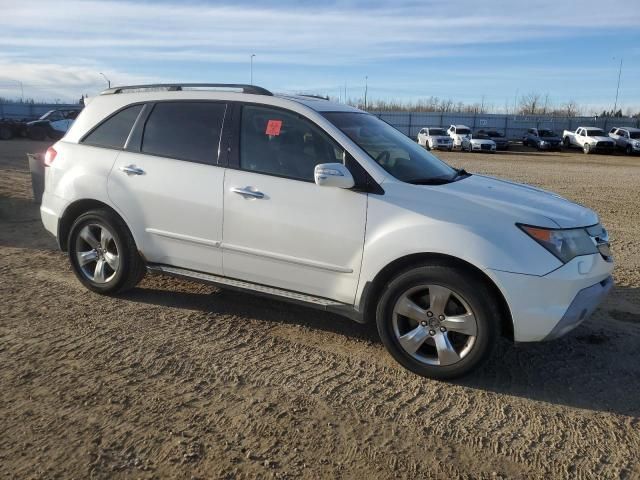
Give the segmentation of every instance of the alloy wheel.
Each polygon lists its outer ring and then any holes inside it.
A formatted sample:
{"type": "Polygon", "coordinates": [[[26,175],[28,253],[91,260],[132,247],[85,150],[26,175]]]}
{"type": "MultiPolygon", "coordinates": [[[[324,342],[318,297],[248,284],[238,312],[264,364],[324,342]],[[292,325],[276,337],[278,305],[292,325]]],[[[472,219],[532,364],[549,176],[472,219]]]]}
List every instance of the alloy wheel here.
{"type": "Polygon", "coordinates": [[[120,260],[118,248],[113,234],[106,226],[96,223],[91,223],[82,227],[76,238],[76,246],[75,253],[77,262],[84,276],[89,280],[95,283],[104,284],[112,280],[117,273],[120,266],[120,260]]]}
{"type": "Polygon", "coordinates": [[[405,352],[416,360],[426,365],[442,366],[456,364],[470,353],[476,341],[478,326],[475,314],[462,296],[450,289],[440,285],[426,284],[409,289],[396,300],[392,315],[392,327],[397,342],[405,352]]]}

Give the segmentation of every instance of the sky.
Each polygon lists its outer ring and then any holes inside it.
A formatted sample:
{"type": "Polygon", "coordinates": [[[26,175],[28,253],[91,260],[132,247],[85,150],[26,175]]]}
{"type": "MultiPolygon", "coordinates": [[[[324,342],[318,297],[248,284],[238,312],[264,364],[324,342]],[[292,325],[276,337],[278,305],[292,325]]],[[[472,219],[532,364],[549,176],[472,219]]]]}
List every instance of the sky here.
{"type": "Polygon", "coordinates": [[[106,87],[104,75],[115,85],[167,82],[204,82],[251,83],[250,57],[253,53],[253,83],[277,92],[326,94],[342,99],[346,88],[348,98],[362,98],[366,82],[369,98],[410,101],[432,96],[468,103],[482,102],[500,112],[531,91],[546,95],[555,106],[573,99],[588,112],[613,108],[621,58],[622,64],[618,106],[640,112],[640,0],[593,1],[533,0],[385,1],[381,2],[314,0],[213,2],[168,0],[149,1],[120,0],[0,0],[0,97],[66,101],[77,100],[81,94],[94,95],[106,87]]]}

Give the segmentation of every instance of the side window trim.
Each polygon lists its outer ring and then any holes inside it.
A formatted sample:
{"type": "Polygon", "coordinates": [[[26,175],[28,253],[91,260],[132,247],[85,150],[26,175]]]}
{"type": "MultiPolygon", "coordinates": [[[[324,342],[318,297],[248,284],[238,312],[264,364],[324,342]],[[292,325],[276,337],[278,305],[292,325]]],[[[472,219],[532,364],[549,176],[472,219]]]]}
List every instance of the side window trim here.
{"type": "Polygon", "coordinates": [[[141,111],[133,125],[133,127],[128,136],[123,149],[127,151],[138,153],[141,153],[142,134],[148,118],[155,104],[153,103],[145,103],[141,111]]]}

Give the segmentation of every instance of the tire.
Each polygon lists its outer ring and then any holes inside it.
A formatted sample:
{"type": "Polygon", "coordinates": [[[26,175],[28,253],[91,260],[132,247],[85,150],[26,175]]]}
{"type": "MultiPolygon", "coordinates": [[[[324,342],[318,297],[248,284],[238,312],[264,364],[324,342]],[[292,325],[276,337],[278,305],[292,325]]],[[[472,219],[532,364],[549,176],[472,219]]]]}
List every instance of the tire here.
{"type": "Polygon", "coordinates": [[[0,140],[9,140],[13,137],[13,133],[12,129],[6,126],[0,126],[0,140]]]}
{"type": "Polygon", "coordinates": [[[431,149],[431,148],[429,144],[429,142],[427,139],[425,142],[425,147],[429,152],[431,149]]]}
{"type": "Polygon", "coordinates": [[[388,284],[383,291],[377,306],[376,317],[378,331],[383,343],[394,359],[407,369],[421,376],[439,379],[449,379],[462,376],[477,368],[491,355],[500,332],[500,319],[496,301],[484,282],[462,270],[442,265],[424,265],[401,273],[388,284]]]}
{"type": "Polygon", "coordinates": [[[627,145],[625,151],[627,155],[632,155],[633,153],[633,151],[631,145],[627,145]]]}
{"type": "Polygon", "coordinates": [[[567,137],[566,136],[563,140],[563,144],[566,149],[569,149],[571,145],[570,143],[570,139],[567,137]]]}
{"type": "Polygon", "coordinates": [[[122,220],[111,211],[104,209],[89,211],[79,216],[74,222],[71,228],[68,239],[68,247],[69,257],[73,271],[82,284],[91,291],[102,294],[113,294],[126,291],[136,286],[144,276],[146,267],[138,252],[135,242],[129,230],[122,220]],[[82,259],[87,263],[81,264],[82,259]]]}
{"type": "Polygon", "coordinates": [[[583,146],[583,150],[584,154],[589,154],[591,151],[590,145],[587,143],[586,142],[583,146]]]}
{"type": "Polygon", "coordinates": [[[28,129],[28,136],[30,139],[38,141],[42,141],[46,139],[47,135],[46,131],[43,127],[39,126],[35,126],[28,129]]]}

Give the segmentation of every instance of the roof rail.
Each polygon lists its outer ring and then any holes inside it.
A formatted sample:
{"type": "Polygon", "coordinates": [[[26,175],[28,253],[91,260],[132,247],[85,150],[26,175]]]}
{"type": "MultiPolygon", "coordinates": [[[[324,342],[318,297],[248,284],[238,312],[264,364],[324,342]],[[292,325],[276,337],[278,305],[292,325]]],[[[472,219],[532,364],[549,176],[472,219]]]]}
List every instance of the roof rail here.
{"type": "Polygon", "coordinates": [[[317,99],[326,100],[328,101],[329,99],[329,95],[325,96],[314,94],[299,94],[299,96],[317,99]]]}
{"type": "Polygon", "coordinates": [[[181,83],[177,84],[158,84],[136,85],[115,87],[102,91],[100,95],[118,94],[123,93],[128,90],[146,90],[163,88],[169,91],[180,91],[186,88],[205,88],[228,89],[235,89],[242,90],[242,93],[273,96],[273,94],[269,91],[261,87],[252,85],[244,84],[205,83],[181,83]]]}

